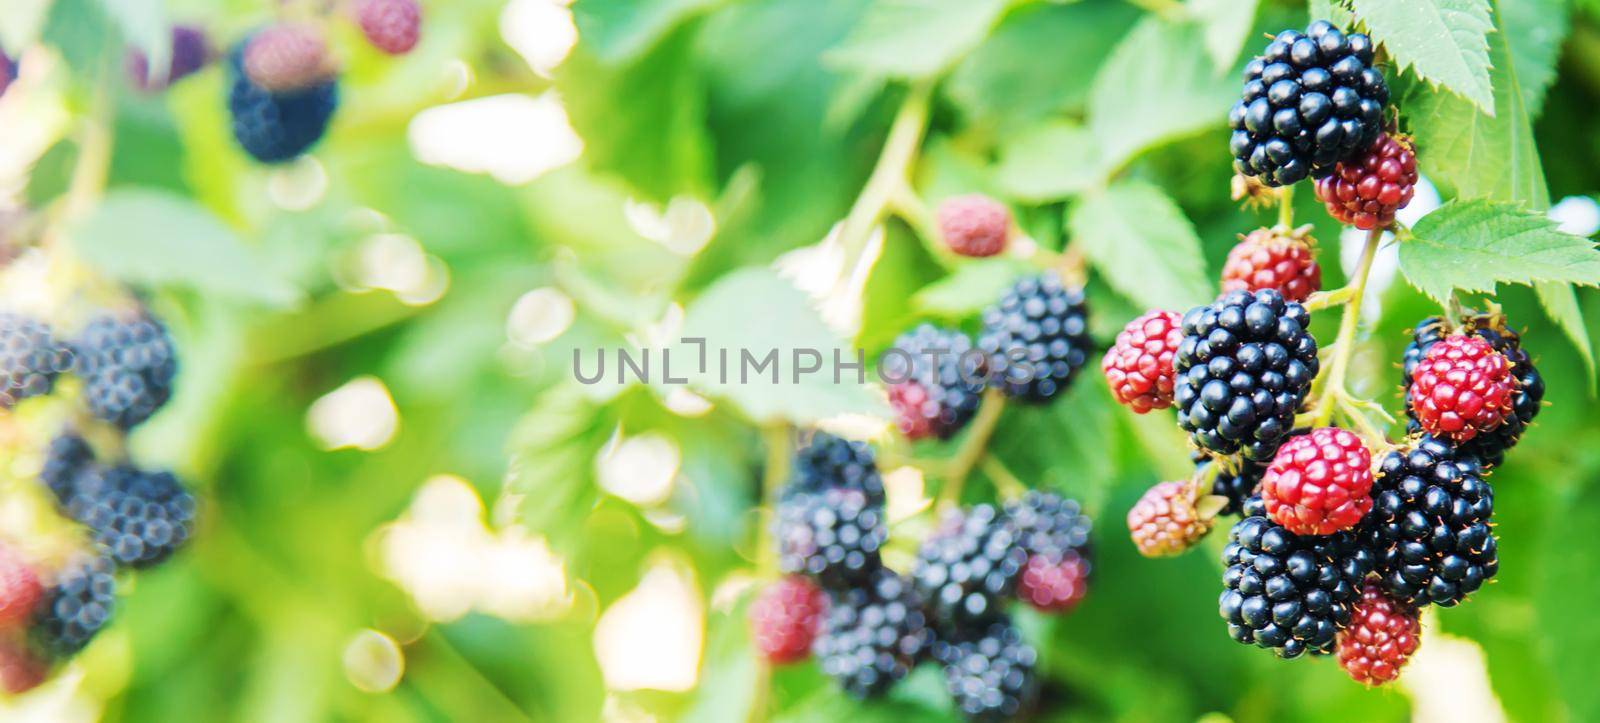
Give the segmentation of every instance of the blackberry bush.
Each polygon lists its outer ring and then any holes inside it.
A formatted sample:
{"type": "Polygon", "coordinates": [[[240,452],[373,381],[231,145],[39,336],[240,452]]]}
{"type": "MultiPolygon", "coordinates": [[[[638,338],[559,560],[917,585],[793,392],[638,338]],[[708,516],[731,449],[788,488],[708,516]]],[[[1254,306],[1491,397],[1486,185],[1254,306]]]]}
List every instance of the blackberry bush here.
{"type": "Polygon", "coordinates": [[[998,302],[983,313],[983,330],[977,347],[988,356],[992,384],[1013,398],[1028,402],[1044,403],[1063,393],[1087,359],[1092,342],[1088,333],[1086,304],[1081,289],[1065,287],[1056,272],[1022,278],[998,302]]]}
{"type": "Polygon", "coordinates": [[[1338,632],[1350,623],[1352,607],[1360,598],[1362,581],[1372,568],[1372,557],[1355,535],[1344,533],[1327,536],[1298,536],[1265,517],[1265,504],[1257,497],[1246,502],[1243,518],[1232,527],[1222,557],[1226,569],[1223,575],[1224,590],[1219,601],[1220,615],[1227,623],[1230,636],[1237,641],[1270,649],[1284,659],[1331,652],[1338,632]]]}
{"type": "Polygon", "coordinates": [[[1311,23],[1304,33],[1293,30],[1282,31],[1245,67],[1242,97],[1230,110],[1228,120],[1232,132],[1229,145],[1237,172],[1259,178],[1269,186],[1289,185],[1312,175],[1321,176],[1372,143],[1381,131],[1383,111],[1390,94],[1382,73],[1373,66],[1375,46],[1368,36],[1358,33],[1346,34],[1323,19],[1311,23]]]}
{"type": "Polygon", "coordinates": [[[948,439],[969,422],[980,404],[987,362],[967,336],[958,331],[923,324],[897,338],[892,346],[901,353],[885,354],[882,371],[887,379],[903,381],[889,385],[889,398],[897,417],[897,424],[902,433],[912,440],[929,437],[948,439]]]}
{"type": "Polygon", "coordinates": [[[1279,292],[1270,290],[1229,292],[1212,304],[1191,309],[1183,318],[1184,339],[1173,362],[1178,379],[1173,392],[1180,426],[1189,432],[1195,445],[1219,455],[1239,453],[1254,461],[1270,460],[1291,430],[1297,412],[1319,368],[1316,342],[1306,329],[1310,316],[1302,305],[1286,301],[1279,292]]]}
{"type": "Polygon", "coordinates": [[[954,631],[982,626],[1000,616],[1002,601],[1013,595],[1018,577],[1029,558],[1027,551],[1018,545],[1018,533],[1011,520],[993,506],[984,504],[961,511],[953,510],[945,516],[939,528],[922,543],[912,578],[919,592],[927,602],[936,626],[943,631],[954,631]]]}
{"type": "Polygon", "coordinates": [[[1438,439],[1422,437],[1408,447],[1385,455],[1374,488],[1375,505],[1369,531],[1377,557],[1377,569],[1386,590],[1398,600],[1408,604],[1455,605],[1494,576],[1498,569],[1497,542],[1492,530],[1493,500],[1492,487],[1482,478],[1478,460],[1438,439]]]}
{"type": "Polygon", "coordinates": [[[858,585],[831,593],[828,612],[813,649],[822,671],[837,682],[847,693],[862,699],[880,697],[894,683],[905,677],[913,667],[925,657],[934,638],[923,610],[923,603],[910,582],[887,568],[875,571],[858,585]]]}
{"type": "Polygon", "coordinates": [[[139,314],[131,316],[100,316],[90,322],[75,345],[78,351],[75,370],[84,380],[83,398],[89,410],[95,417],[124,429],[133,427],[145,421],[163,406],[171,396],[173,381],[177,371],[177,361],[173,343],[164,325],[151,316],[139,314]]]}

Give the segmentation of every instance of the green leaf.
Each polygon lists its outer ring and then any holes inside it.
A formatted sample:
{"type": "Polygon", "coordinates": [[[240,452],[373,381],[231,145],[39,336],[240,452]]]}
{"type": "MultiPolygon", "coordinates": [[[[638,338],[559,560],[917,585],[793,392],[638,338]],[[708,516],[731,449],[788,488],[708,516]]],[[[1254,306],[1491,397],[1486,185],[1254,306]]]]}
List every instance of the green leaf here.
{"type": "Polygon", "coordinates": [[[73,243],[85,260],[105,274],[132,284],[181,286],[220,296],[284,307],[300,302],[303,293],[287,280],[269,271],[270,266],[256,249],[246,245],[234,232],[201,206],[173,193],[127,187],[110,192],[87,218],[75,224],[69,232],[73,243]]]}
{"type": "Polygon", "coordinates": [[[1333,0],[1308,0],[1309,17],[1313,19],[1327,19],[1342,28],[1351,27],[1354,23],[1350,10],[1343,5],[1333,0]]]}
{"type": "Polygon", "coordinates": [[[1103,178],[1099,147],[1093,134],[1078,124],[1066,120],[1043,124],[1015,134],[1006,139],[1000,150],[1000,161],[995,173],[995,183],[1009,195],[1022,201],[1048,202],[1081,192],[1097,185],[1103,178]]]}
{"type": "Polygon", "coordinates": [[[1189,0],[1186,6],[1190,14],[1204,24],[1205,46],[1217,69],[1225,71],[1234,64],[1251,30],[1259,0],[1189,0]]]}
{"type": "Polygon", "coordinates": [[[1500,28],[1505,37],[1521,86],[1524,105],[1530,115],[1537,116],[1544,100],[1545,92],[1554,81],[1562,43],[1570,29],[1569,13],[1565,0],[1499,0],[1500,28]]]}
{"type": "Polygon", "coordinates": [[[944,87],[945,95],[968,116],[969,122],[1002,130],[1030,126],[1062,111],[1075,110],[1084,104],[1095,72],[1113,46],[1140,17],[1138,9],[1123,0],[1085,0],[1068,4],[1037,3],[1021,6],[1007,15],[985,41],[955,68],[944,87]]]}
{"type": "Polygon", "coordinates": [[[673,378],[687,378],[691,386],[735,403],[750,420],[762,423],[782,421],[805,424],[842,413],[884,413],[882,402],[864,385],[856,383],[856,373],[839,369],[839,381],[835,384],[835,351],[842,362],[855,363],[855,350],[846,350],[844,341],[826,326],[806,295],[767,268],[746,268],[722,277],[688,307],[681,337],[704,339],[706,366],[700,367],[700,344],[680,343],[671,347],[673,378]],[[820,356],[821,370],[800,375],[801,364],[812,365],[814,360],[802,350],[815,350],[820,356]],[[771,366],[762,367],[770,351],[775,353],[771,366]],[[719,350],[727,350],[726,363],[720,362],[719,350]]]}
{"type": "Polygon", "coordinates": [[[1193,24],[1172,22],[1151,14],[1141,21],[1120,43],[1096,75],[1090,93],[1089,127],[1099,145],[1104,168],[1114,170],[1145,149],[1220,124],[1238,93],[1238,81],[1235,75],[1217,73],[1206,53],[1200,29],[1193,24]]]}
{"type": "Polygon", "coordinates": [[[1375,40],[1381,43],[1402,68],[1409,66],[1420,78],[1472,101],[1486,112],[1492,112],[1495,106],[1490,74],[1488,34],[1493,31],[1489,0],[1352,0],[1356,16],[1366,24],[1375,40]]]}
{"type": "Polygon", "coordinates": [[[864,17],[844,42],[824,54],[824,61],[837,66],[854,69],[867,74],[914,79],[932,77],[950,68],[984,39],[1006,7],[1004,0],[874,0],[864,17]]]}
{"type": "Polygon", "coordinates": [[[972,315],[994,303],[1006,288],[1029,268],[1026,264],[1012,259],[995,258],[967,262],[960,265],[955,272],[917,291],[912,298],[913,307],[922,313],[949,318],[960,318],[972,315]]]}
{"type": "Polygon", "coordinates": [[[1454,290],[1493,293],[1498,282],[1532,285],[1541,281],[1600,286],[1600,256],[1591,240],[1558,231],[1556,222],[1520,204],[1483,200],[1453,201],[1424,217],[1413,230],[1414,236],[1400,246],[1400,264],[1408,280],[1421,291],[1442,303],[1454,290]]]}
{"type": "Polygon", "coordinates": [[[1183,312],[1215,295],[1205,271],[1206,267],[1196,230],[1174,201],[1159,188],[1142,181],[1121,181],[1101,192],[1088,193],[1071,211],[1068,221],[1073,239],[1081,244],[1086,255],[1119,293],[1147,307],[1183,312]]]}
{"type": "Polygon", "coordinates": [[[584,45],[599,57],[611,62],[617,62],[633,58],[646,51],[688,17],[715,5],[722,0],[586,0],[573,5],[573,16],[584,45]]]}
{"type": "Polygon", "coordinates": [[[1587,375],[1591,392],[1595,389],[1594,354],[1589,333],[1573,285],[1565,283],[1545,281],[1534,284],[1534,288],[1539,299],[1548,316],[1558,325],[1576,348],[1589,370],[1587,375]]]}

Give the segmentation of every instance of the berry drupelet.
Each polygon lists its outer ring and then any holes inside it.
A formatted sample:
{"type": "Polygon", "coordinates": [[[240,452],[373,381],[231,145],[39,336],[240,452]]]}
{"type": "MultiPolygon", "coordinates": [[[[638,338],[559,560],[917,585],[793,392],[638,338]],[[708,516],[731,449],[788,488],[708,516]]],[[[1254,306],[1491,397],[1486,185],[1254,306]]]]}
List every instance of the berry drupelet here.
{"type": "Polygon", "coordinates": [[[1173,391],[1179,423],[1198,447],[1222,456],[1241,452],[1247,459],[1262,462],[1271,459],[1286,436],[1319,368],[1316,342],[1306,329],[1310,314],[1299,304],[1286,301],[1278,291],[1270,290],[1229,292],[1212,304],[1191,309],[1183,318],[1184,337],[1173,364],[1178,378],[1173,391]]]}
{"type": "Polygon", "coordinates": [[[1152,310],[1129,322],[1117,336],[1115,342],[1102,359],[1101,368],[1114,398],[1137,413],[1142,414],[1154,409],[1165,409],[1172,405],[1174,378],[1173,357],[1183,337],[1180,315],[1170,311],[1152,310]]]}
{"type": "Polygon", "coordinates": [[[974,415],[981,401],[987,362],[983,353],[976,350],[967,336],[958,331],[923,324],[897,338],[893,345],[894,352],[883,355],[882,375],[891,382],[888,392],[900,431],[912,440],[930,437],[947,439],[967,424],[974,415]]]}
{"type": "Polygon", "coordinates": [[[1345,34],[1324,19],[1313,22],[1304,33],[1287,29],[1274,38],[1260,55],[1245,66],[1243,95],[1229,112],[1228,121],[1232,132],[1229,143],[1236,171],[1274,186],[1289,185],[1310,176],[1324,175],[1338,163],[1369,147],[1381,132],[1382,114],[1390,94],[1382,73],[1373,66],[1375,50],[1372,40],[1362,33],[1345,34]]]}
{"type": "Polygon", "coordinates": [[[834,679],[848,694],[860,699],[879,697],[906,675],[927,654],[933,639],[920,599],[910,582],[889,569],[878,569],[858,585],[830,593],[829,607],[822,630],[812,649],[823,673],[834,679]]]}
{"type": "Polygon", "coordinates": [[[1288,301],[1299,303],[1321,288],[1321,272],[1316,260],[1307,228],[1289,231],[1278,228],[1261,228],[1246,234],[1229,252],[1222,274],[1221,290],[1225,292],[1275,289],[1288,301]]]}
{"type": "Polygon", "coordinates": [[[1028,402],[1045,403],[1063,393],[1087,358],[1092,343],[1088,331],[1086,306],[1082,289],[1066,287],[1056,273],[1046,273],[1022,278],[983,314],[983,329],[978,346],[988,357],[991,384],[1013,398],[1028,402]]]}
{"type": "Polygon", "coordinates": [[[1440,440],[1424,436],[1408,447],[1391,452],[1383,458],[1374,489],[1375,505],[1368,531],[1372,547],[1377,553],[1377,571],[1386,590],[1404,603],[1453,606],[1493,577],[1498,569],[1497,543],[1492,531],[1493,498],[1491,486],[1482,478],[1478,460],[1440,440]]]}

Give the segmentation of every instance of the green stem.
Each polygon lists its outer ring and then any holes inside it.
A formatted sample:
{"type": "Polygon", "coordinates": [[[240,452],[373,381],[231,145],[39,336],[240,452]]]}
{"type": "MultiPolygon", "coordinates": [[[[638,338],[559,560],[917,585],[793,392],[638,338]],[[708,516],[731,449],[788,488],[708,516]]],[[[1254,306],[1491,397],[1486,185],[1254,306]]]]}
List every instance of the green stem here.
{"type": "Polygon", "coordinates": [[[959,257],[945,245],[934,215],[908,182],[895,185],[889,200],[889,209],[907,223],[915,233],[930,256],[946,270],[953,270],[959,262],[959,257]]]}
{"type": "Polygon", "coordinates": [[[873,228],[881,219],[898,187],[906,184],[910,167],[916,157],[928,119],[931,91],[931,84],[924,82],[912,86],[893,121],[880,156],[865,185],[842,223],[838,241],[851,261],[859,257],[873,228]]]}
{"type": "Polygon", "coordinates": [[[998,424],[1005,406],[1005,399],[1002,393],[995,389],[989,389],[985,393],[975,417],[969,426],[968,434],[946,468],[945,479],[939,500],[941,506],[958,505],[966,478],[985,455],[988,442],[998,424]]]}
{"type": "Polygon", "coordinates": [[[1313,418],[1313,426],[1319,427],[1326,426],[1331,419],[1336,403],[1345,395],[1344,384],[1355,345],[1355,338],[1366,286],[1377,247],[1384,230],[1378,227],[1369,232],[1351,286],[1353,290],[1351,298],[1344,311],[1335,344],[1335,354],[1313,418]]]}
{"type": "Polygon", "coordinates": [[[1004,499],[1010,500],[1019,499],[1027,493],[1028,486],[1009,470],[999,458],[992,454],[985,454],[981,463],[983,471],[991,480],[1004,499]]]}
{"type": "Polygon", "coordinates": [[[1282,186],[1278,191],[1278,225],[1286,229],[1293,228],[1293,212],[1294,184],[1282,186]]]}

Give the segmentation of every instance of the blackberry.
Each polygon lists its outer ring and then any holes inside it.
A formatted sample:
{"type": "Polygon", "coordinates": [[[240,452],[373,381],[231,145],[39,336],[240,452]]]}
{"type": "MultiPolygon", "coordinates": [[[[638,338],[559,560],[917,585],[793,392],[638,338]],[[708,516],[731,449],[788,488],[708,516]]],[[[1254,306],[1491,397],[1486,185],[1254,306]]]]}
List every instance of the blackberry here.
{"type": "Polygon", "coordinates": [[[1381,685],[1397,678],[1402,668],[1419,647],[1421,629],[1418,609],[1393,599],[1384,592],[1378,583],[1370,580],[1364,585],[1362,598],[1353,609],[1352,622],[1338,637],[1336,656],[1340,666],[1356,681],[1370,686],[1381,685]]]}
{"type": "Polygon", "coordinates": [[[0,313],[0,409],[11,409],[21,400],[50,393],[58,376],[71,367],[73,356],[68,348],[56,341],[49,326],[40,321],[15,313],[0,313]]]}
{"type": "Polygon", "coordinates": [[[405,54],[415,46],[420,36],[421,10],[418,0],[358,0],[355,9],[356,20],[366,38],[373,46],[386,53],[393,55],[405,54]]]}
{"type": "Polygon", "coordinates": [[[252,157],[263,163],[283,163],[298,157],[322,138],[339,103],[339,90],[335,78],[299,90],[280,92],[271,92],[257,85],[243,72],[242,43],[230,55],[229,65],[231,82],[228,100],[234,136],[239,143],[252,157]]]}
{"type": "Polygon", "coordinates": [[[887,537],[887,528],[882,508],[871,504],[860,491],[834,488],[812,495],[799,495],[780,504],[775,535],[779,543],[780,567],[784,573],[801,573],[814,577],[825,589],[836,590],[847,588],[868,578],[881,568],[880,550],[887,537]]]}
{"type": "Polygon", "coordinates": [[[1219,610],[1233,639],[1273,650],[1279,657],[1294,658],[1307,653],[1319,654],[1331,652],[1336,634],[1350,622],[1352,607],[1360,598],[1362,580],[1372,568],[1372,555],[1353,533],[1342,533],[1326,536],[1296,536],[1265,517],[1265,503],[1253,496],[1243,507],[1244,518],[1232,527],[1222,558],[1226,569],[1223,576],[1224,590],[1219,599],[1219,610]]]}
{"type": "Polygon", "coordinates": [[[1359,436],[1345,429],[1323,426],[1295,436],[1281,446],[1262,479],[1261,494],[1270,517],[1295,535],[1324,535],[1351,529],[1360,523],[1372,509],[1372,455],[1359,436]]]}
{"type": "Polygon", "coordinates": [[[1416,158],[1411,141],[1407,138],[1383,134],[1368,149],[1337,165],[1334,172],[1316,180],[1315,193],[1330,215],[1341,223],[1365,230],[1389,226],[1393,221],[1395,212],[1407,205],[1413,196],[1418,177],[1416,158]]]}
{"type": "Polygon", "coordinates": [[[988,357],[991,383],[1013,398],[1030,402],[1046,402],[1063,392],[1087,359],[1091,344],[1088,331],[1085,299],[1081,288],[1067,288],[1053,271],[1024,277],[983,313],[983,330],[977,347],[988,357]]]}
{"type": "Polygon", "coordinates": [[[1258,177],[1269,186],[1286,186],[1310,176],[1324,176],[1334,165],[1369,147],[1382,131],[1382,114],[1390,94],[1382,73],[1374,67],[1374,44],[1366,34],[1345,34],[1325,20],[1316,20],[1303,32],[1284,30],[1245,69],[1242,97],[1230,110],[1228,120],[1232,132],[1229,144],[1236,172],[1258,177]]]}
{"type": "Polygon", "coordinates": [[[1315,259],[1314,240],[1309,234],[1310,225],[1291,231],[1281,227],[1256,229],[1243,237],[1229,252],[1221,275],[1221,289],[1224,293],[1241,290],[1252,291],[1270,288],[1279,291],[1288,301],[1302,303],[1314,292],[1321,289],[1321,270],[1315,259]]]}
{"type": "Polygon", "coordinates": [[[296,23],[279,23],[259,30],[246,40],[242,50],[241,63],[245,74],[256,86],[273,93],[297,91],[320,85],[331,79],[334,73],[335,63],[326,41],[318,27],[296,23]]]}
{"type": "Polygon", "coordinates": [[[1092,524],[1077,502],[1054,493],[1031,490],[1020,499],[1005,505],[1005,515],[1015,528],[1019,545],[1030,557],[1041,556],[1057,561],[1077,557],[1087,560],[1090,556],[1090,535],[1092,524]]]}
{"type": "Polygon", "coordinates": [[[1494,576],[1498,568],[1497,543],[1490,524],[1493,511],[1492,488],[1482,477],[1479,461],[1442,441],[1424,435],[1408,447],[1385,455],[1373,490],[1375,505],[1369,525],[1373,547],[1377,554],[1377,568],[1387,591],[1403,603],[1453,606],[1494,576]]]}
{"type": "Polygon", "coordinates": [[[912,578],[918,591],[927,602],[936,626],[945,633],[980,626],[998,618],[1002,601],[1014,594],[1019,574],[1030,557],[1018,543],[1018,532],[1009,519],[992,505],[981,504],[964,511],[956,510],[947,514],[936,531],[921,544],[912,578]]]}
{"type": "Polygon", "coordinates": [[[1486,340],[1475,335],[1452,334],[1431,346],[1412,372],[1407,398],[1409,412],[1425,432],[1460,444],[1497,429],[1514,416],[1513,401],[1516,385],[1511,362],[1486,340]]]}
{"type": "Polygon", "coordinates": [[[813,655],[818,659],[821,670],[836,681],[848,694],[861,699],[879,697],[894,683],[903,678],[926,654],[933,639],[920,598],[911,583],[889,569],[878,569],[858,586],[832,592],[821,634],[813,644],[813,655]]]}
{"type": "Polygon", "coordinates": [[[65,506],[68,515],[89,528],[97,545],[118,565],[139,568],[149,567],[165,560],[186,542],[192,534],[195,516],[195,500],[171,472],[146,472],[127,465],[108,468],[93,466],[80,475],[73,494],[65,506]]]}
{"type": "Polygon", "coordinates": [[[1011,720],[1026,713],[1037,699],[1038,689],[1035,673],[1038,653],[1023,640],[1019,630],[1008,621],[1000,621],[975,635],[950,641],[940,641],[934,645],[933,656],[943,667],[947,689],[957,707],[967,719],[977,721],[1011,720]]]}
{"type": "Polygon", "coordinates": [[[160,91],[203,68],[213,57],[212,47],[203,30],[194,26],[174,25],[171,34],[171,47],[168,67],[157,76],[152,77],[148,56],[142,50],[134,49],[129,51],[126,62],[126,70],[130,80],[136,88],[144,92],[160,91]]]}
{"type": "Polygon", "coordinates": [[[755,647],[770,664],[785,664],[800,661],[808,656],[827,608],[827,596],[805,576],[789,575],[767,586],[750,606],[748,614],[755,647]]]}
{"type": "Polygon", "coordinates": [[[1075,607],[1086,595],[1090,566],[1089,561],[1080,555],[1070,554],[1055,560],[1043,555],[1030,556],[1018,579],[1016,593],[1018,598],[1039,611],[1052,614],[1065,613],[1075,607]]]}
{"type": "Polygon", "coordinates": [[[1101,368],[1114,399],[1140,415],[1154,409],[1164,409],[1171,406],[1174,380],[1173,357],[1182,339],[1181,318],[1177,313],[1161,310],[1152,310],[1129,322],[1117,336],[1113,345],[1102,358],[1101,368]]]}
{"type": "Polygon", "coordinates": [[[940,204],[937,211],[940,234],[948,247],[957,254],[969,257],[986,257],[996,255],[1005,249],[1012,223],[1010,210],[1000,202],[980,194],[973,194],[948,198],[940,204]]]}
{"type": "Polygon", "coordinates": [[[986,363],[983,353],[976,350],[967,336],[958,331],[923,324],[897,338],[892,346],[898,353],[884,355],[881,373],[888,380],[905,380],[890,384],[889,393],[902,433],[912,439],[931,436],[946,440],[967,424],[974,415],[981,401],[986,363]]]}
{"type": "Polygon", "coordinates": [[[1197,446],[1220,456],[1240,452],[1251,461],[1268,462],[1292,429],[1294,417],[1319,369],[1316,341],[1307,330],[1310,315],[1301,304],[1286,301],[1277,290],[1265,289],[1253,292],[1231,291],[1210,305],[1193,308],[1183,318],[1184,339],[1173,362],[1177,376],[1174,397],[1179,423],[1197,446]]]}
{"type": "Polygon", "coordinates": [[[24,624],[33,616],[43,592],[39,579],[32,565],[17,550],[0,542],[0,633],[24,624]]]}
{"type": "MultiPolygon", "coordinates": [[[[1504,320],[1498,317],[1483,315],[1470,317],[1463,324],[1468,332],[1486,340],[1511,363],[1511,372],[1516,381],[1512,397],[1512,414],[1505,416],[1502,424],[1457,446],[1480,461],[1486,470],[1503,463],[1505,452],[1515,446],[1541,408],[1545,387],[1542,377],[1526,351],[1521,347],[1519,335],[1505,326],[1504,320]]],[[[1422,431],[1413,414],[1410,395],[1412,374],[1428,350],[1447,335],[1448,329],[1442,317],[1428,317],[1414,328],[1412,341],[1404,350],[1402,383],[1407,395],[1405,407],[1408,415],[1412,415],[1409,430],[1414,433],[1422,431]]]]}
{"type": "Polygon", "coordinates": [[[103,557],[90,556],[76,559],[60,572],[54,585],[46,591],[45,597],[31,629],[43,649],[56,656],[67,657],[83,649],[109,621],[115,608],[115,583],[112,563],[103,557]]]}
{"type": "MultiPolygon", "coordinates": [[[[1227,498],[1228,502],[1217,515],[1240,515],[1244,502],[1255,493],[1267,467],[1263,465],[1245,461],[1239,463],[1237,472],[1230,472],[1225,469],[1219,469],[1212,486],[1211,494],[1227,498]]],[[[1202,470],[1212,462],[1210,458],[1202,455],[1196,461],[1196,470],[1202,470]]]]}
{"type": "Polygon", "coordinates": [[[85,440],[75,432],[65,431],[56,436],[49,445],[39,477],[53,494],[58,504],[65,505],[74,493],[79,475],[94,463],[94,453],[85,440]]]}
{"type": "Polygon", "coordinates": [[[843,439],[824,432],[815,432],[807,443],[798,449],[794,455],[790,481],[784,486],[783,497],[787,499],[800,495],[816,495],[833,488],[860,491],[870,505],[881,507],[885,502],[885,494],[881,477],[871,447],[864,442],[843,439]]]}
{"type": "Polygon", "coordinates": [[[1152,486],[1130,509],[1126,518],[1131,538],[1139,552],[1146,557],[1160,557],[1177,555],[1189,549],[1211,530],[1215,518],[1197,509],[1193,487],[1189,481],[1165,481],[1152,486]]]}
{"type": "Polygon", "coordinates": [[[147,314],[128,317],[101,316],[90,322],[79,339],[76,371],[84,380],[84,399],[89,411],[96,417],[126,430],[145,421],[163,406],[171,396],[177,363],[173,342],[162,324],[147,314]]]}

